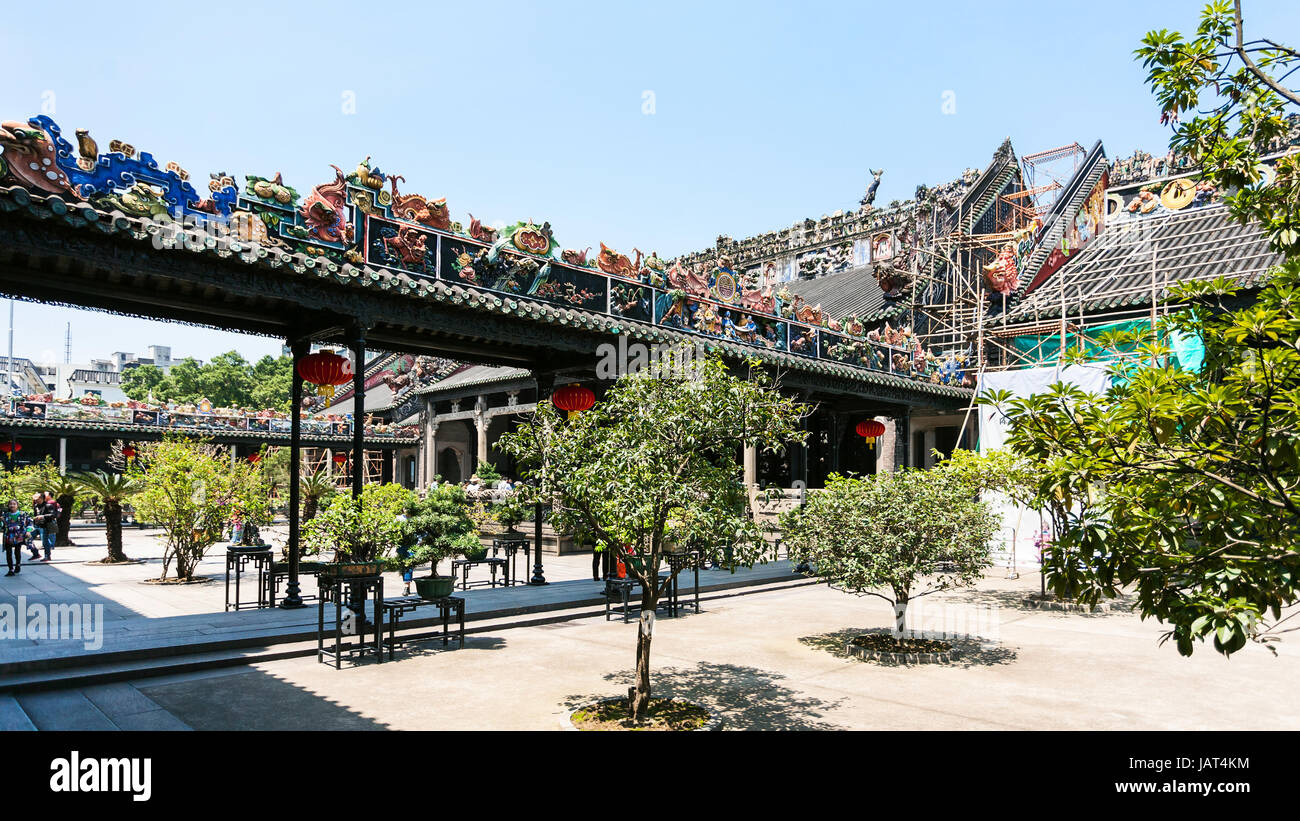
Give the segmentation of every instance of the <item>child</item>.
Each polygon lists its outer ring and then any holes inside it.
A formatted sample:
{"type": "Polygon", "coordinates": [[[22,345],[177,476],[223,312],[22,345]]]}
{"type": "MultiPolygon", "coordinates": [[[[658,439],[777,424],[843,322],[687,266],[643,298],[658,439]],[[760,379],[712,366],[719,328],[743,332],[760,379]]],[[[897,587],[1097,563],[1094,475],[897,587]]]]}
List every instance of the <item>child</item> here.
{"type": "Polygon", "coordinates": [[[19,510],[19,505],[16,499],[10,499],[7,504],[7,509],[3,523],[3,541],[8,571],[5,576],[13,576],[20,573],[23,548],[30,542],[34,527],[30,516],[19,510]]]}

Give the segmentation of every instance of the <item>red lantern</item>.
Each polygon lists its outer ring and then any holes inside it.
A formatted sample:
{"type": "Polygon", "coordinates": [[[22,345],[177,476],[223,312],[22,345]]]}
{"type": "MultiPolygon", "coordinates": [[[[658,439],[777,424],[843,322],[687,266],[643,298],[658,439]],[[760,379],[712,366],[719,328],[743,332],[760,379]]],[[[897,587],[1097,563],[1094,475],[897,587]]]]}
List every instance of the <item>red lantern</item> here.
{"type": "Polygon", "coordinates": [[[347,454],[343,452],[335,452],[332,458],[334,464],[341,467],[348,459],[347,454]]]}
{"type": "Polygon", "coordinates": [[[16,453],[22,450],[22,446],[21,443],[12,442],[0,442],[0,453],[3,453],[7,456],[12,453],[16,453]]]}
{"type": "Polygon", "coordinates": [[[305,381],[318,386],[318,394],[326,397],[327,401],[332,400],[335,386],[345,384],[353,379],[354,371],[351,360],[337,354],[330,350],[322,350],[303,357],[298,364],[298,375],[305,381]]]}
{"type": "Polygon", "coordinates": [[[128,444],[122,448],[122,456],[129,461],[134,459],[137,455],[137,451],[132,445],[128,444]]]}
{"type": "Polygon", "coordinates": [[[878,437],[884,434],[886,429],[883,423],[874,419],[868,419],[858,423],[855,429],[857,434],[865,438],[869,448],[874,449],[874,440],[878,437]]]}
{"type": "Polygon", "coordinates": [[[588,388],[575,384],[560,388],[553,393],[552,402],[556,408],[566,411],[569,419],[573,419],[576,415],[593,407],[595,400],[595,394],[588,388]]]}
{"type": "Polygon", "coordinates": [[[262,458],[261,454],[256,452],[251,454],[247,457],[249,462],[254,465],[256,465],[260,462],[262,458]]]}

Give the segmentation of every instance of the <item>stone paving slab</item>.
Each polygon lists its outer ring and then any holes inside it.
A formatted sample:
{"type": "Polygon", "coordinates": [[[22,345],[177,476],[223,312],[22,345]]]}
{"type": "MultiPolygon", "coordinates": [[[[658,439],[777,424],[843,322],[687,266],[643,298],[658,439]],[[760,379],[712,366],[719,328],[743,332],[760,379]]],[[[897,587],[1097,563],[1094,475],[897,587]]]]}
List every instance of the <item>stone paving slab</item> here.
{"type": "Polygon", "coordinates": [[[50,692],[25,694],[18,696],[17,701],[37,729],[45,731],[58,730],[97,731],[117,729],[116,725],[82,693],[75,689],[50,692]]]}
{"type": "Polygon", "coordinates": [[[29,716],[22,709],[15,698],[11,696],[0,695],[0,732],[23,731],[35,731],[36,727],[32,723],[29,716]]]}

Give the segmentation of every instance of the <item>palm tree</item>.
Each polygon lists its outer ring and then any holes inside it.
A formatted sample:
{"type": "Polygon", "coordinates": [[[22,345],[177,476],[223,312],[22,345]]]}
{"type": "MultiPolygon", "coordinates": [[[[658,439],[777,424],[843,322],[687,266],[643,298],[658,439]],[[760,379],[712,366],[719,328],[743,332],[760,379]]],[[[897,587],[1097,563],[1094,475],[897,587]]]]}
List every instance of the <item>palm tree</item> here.
{"type": "Polygon", "coordinates": [[[315,517],[321,500],[335,492],[335,488],[332,481],[323,468],[319,468],[300,480],[300,492],[302,500],[302,523],[308,522],[315,517]]]}
{"type": "Polygon", "coordinates": [[[108,555],[104,561],[110,563],[128,561],[123,551],[121,522],[122,516],[122,503],[127,499],[141,490],[138,480],[125,474],[114,474],[99,472],[78,474],[71,477],[71,481],[81,488],[100,499],[103,503],[105,524],[108,546],[108,555]]]}

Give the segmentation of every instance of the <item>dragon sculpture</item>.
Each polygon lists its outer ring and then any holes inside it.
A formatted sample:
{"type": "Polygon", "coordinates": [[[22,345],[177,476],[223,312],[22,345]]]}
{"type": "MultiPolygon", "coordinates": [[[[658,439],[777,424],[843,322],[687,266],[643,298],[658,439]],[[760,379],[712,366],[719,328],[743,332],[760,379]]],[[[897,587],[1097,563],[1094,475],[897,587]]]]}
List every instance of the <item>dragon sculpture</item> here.
{"type": "Polygon", "coordinates": [[[350,221],[346,220],[346,179],[341,169],[337,166],[331,165],[336,171],[336,179],[332,182],[319,185],[314,188],[301,207],[299,212],[306,226],[306,233],[313,238],[334,243],[351,242],[353,229],[350,221]]]}

